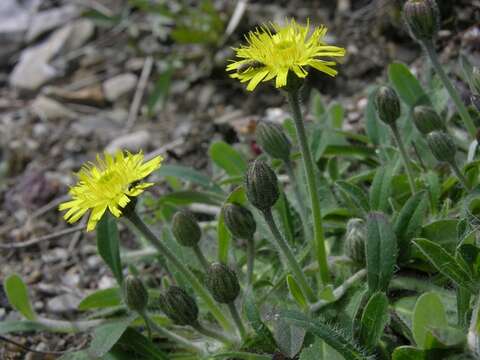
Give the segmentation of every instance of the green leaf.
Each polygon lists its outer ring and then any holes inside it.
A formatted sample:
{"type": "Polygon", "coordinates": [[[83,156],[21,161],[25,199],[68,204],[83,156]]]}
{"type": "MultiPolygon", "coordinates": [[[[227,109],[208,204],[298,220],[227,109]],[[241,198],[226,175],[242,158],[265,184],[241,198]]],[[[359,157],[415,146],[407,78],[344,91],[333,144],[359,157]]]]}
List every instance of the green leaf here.
{"type": "Polygon", "coordinates": [[[448,326],[445,309],[438,294],[433,292],[429,292],[421,295],[416,303],[413,314],[413,327],[412,329],[414,338],[417,345],[420,349],[430,349],[429,342],[430,342],[429,337],[433,328],[444,328],[448,326]]]}
{"type": "Polygon", "coordinates": [[[402,63],[391,63],[388,68],[388,72],[389,80],[401,99],[411,108],[417,105],[428,103],[428,98],[425,92],[419,82],[406,65],[402,63]]]}
{"type": "Polygon", "coordinates": [[[225,170],[228,175],[233,176],[243,176],[247,169],[247,163],[242,155],[230,145],[222,141],[219,141],[212,144],[209,150],[209,154],[212,159],[216,165],[225,170]]]}
{"type": "Polygon", "coordinates": [[[470,87],[472,92],[474,92],[475,88],[472,81],[473,77],[472,76],[473,70],[473,66],[465,54],[461,54],[459,58],[459,61],[462,72],[463,78],[464,81],[469,84],[470,87]]]}
{"type": "Polygon", "coordinates": [[[300,307],[301,308],[305,310],[308,309],[308,304],[307,300],[304,296],[299,286],[293,277],[289,274],[286,279],[287,281],[288,288],[290,292],[290,293],[294,299],[300,307]]]}
{"type": "Polygon", "coordinates": [[[29,298],[28,291],[27,287],[22,278],[17,274],[11,274],[5,279],[3,284],[6,295],[9,302],[11,306],[22,314],[26,319],[31,320],[36,320],[37,316],[33,309],[29,298]]]}
{"type": "Polygon", "coordinates": [[[249,322],[251,326],[260,339],[273,349],[277,347],[275,340],[269,328],[265,325],[260,316],[260,314],[255,303],[255,300],[252,293],[248,293],[245,302],[244,306],[246,315],[249,322]]]}
{"type": "Polygon", "coordinates": [[[134,352],[136,357],[140,356],[145,359],[152,360],[168,360],[169,358],[166,354],[157,347],[154,343],[139,332],[131,328],[127,328],[120,338],[117,344],[118,345],[123,348],[129,349],[134,352]]]}
{"type": "Polygon", "coordinates": [[[100,255],[112,272],[120,286],[123,282],[123,277],[122,266],[120,257],[119,242],[119,238],[116,219],[107,211],[102,217],[97,226],[97,248],[100,255]]]}
{"type": "MultiPolygon", "coordinates": [[[[218,219],[217,226],[218,248],[218,260],[223,263],[228,263],[228,257],[231,239],[231,234],[227,229],[224,220],[224,216],[223,211],[221,211],[218,219]]],[[[233,190],[226,199],[224,204],[231,203],[236,203],[242,205],[246,204],[246,196],[244,188],[240,186],[233,190]]]]}
{"type": "Polygon", "coordinates": [[[458,220],[450,219],[442,219],[430,223],[424,226],[420,235],[420,237],[430,239],[434,239],[436,243],[442,246],[448,251],[454,251],[457,246],[457,232],[458,220]]]}
{"type": "Polygon", "coordinates": [[[168,165],[162,165],[156,174],[161,177],[166,177],[168,176],[173,177],[199,185],[208,190],[217,192],[221,193],[222,191],[220,187],[209,177],[189,167],[178,165],[168,165]]]}
{"type": "Polygon", "coordinates": [[[88,295],[82,300],[78,306],[78,309],[82,311],[98,308],[105,308],[110,307],[117,306],[121,304],[121,298],[120,289],[117,287],[111,288],[98,290],[88,295]]]}
{"type": "Polygon", "coordinates": [[[283,316],[274,318],[274,337],[278,346],[282,353],[286,355],[290,358],[295,357],[301,350],[306,332],[304,328],[297,326],[286,320],[283,316]]]}
{"type": "Polygon", "coordinates": [[[371,292],[382,291],[386,291],[393,274],[397,256],[397,240],[393,228],[385,215],[379,212],[369,213],[367,220],[367,236],[366,251],[368,287],[371,292]]]}
{"type": "Polygon", "coordinates": [[[415,348],[411,346],[400,346],[395,349],[393,353],[392,360],[426,360],[427,358],[425,352],[421,350],[415,348]]]}
{"type": "Polygon", "coordinates": [[[188,204],[197,203],[211,205],[221,205],[222,201],[222,197],[217,194],[217,193],[201,191],[194,191],[187,190],[181,191],[172,192],[168,194],[164,195],[160,198],[159,203],[167,203],[179,206],[190,205],[188,204]]]}
{"type": "Polygon", "coordinates": [[[343,360],[344,358],[335,350],[323,341],[322,339],[316,338],[314,343],[310,346],[304,348],[300,354],[299,360],[343,360]]]}
{"type": "Polygon", "coordinates": [[[422,229],[422,224],[428,209],[428,198],[425,191],[421,191],[412,196],[404,205],[395,221],[394,228],[398,243],[400,261],[408,259],[410,253],[411,241],[413,238],[418,236],[422,229]]]}
{"type": "Polygon", "coordinates": [[[281,313],[281,317],[291,324],[302,328],[323,340],[347,360],[367,360],[370,358],[354,345],[353,341],[346,339],[343,335],[333,328],[326,325],[317,320],[310,319],[305,315],[299,312],[293,311],[285,311],[281,313]]]}
{"type": "Polygon", "coordinates": [[[427,239],[415,239],[414,243],[418,248],[428,259],[433,266],[443,275],[448,278],[456,284],[467,289],[473,293],[477,292],[479,288],[478,283],[473,278],[471,274],[461,266],[459,264],[455,258],[446,251],[439,245],[427,239]]]}
{"type": "Polygon", "coordinates": [[[371,296],[363,312],[360,324],[360,338],[364,346],[368,349],[372,349],[376,347],[382,336],[385,328],[389,321],[388,307],[389,305],[387,296],[382,292],[377,292],[371,296]]]}
{"type": "Polygon", "coordinates": [[[371,210],[377,210],[387,212],[389,208],[389,198],[391,193],[392,185],[393,173],[392,168],[388,166],[378,168],[374,177],[370,190],[370,206],[371,210]]]}
{"type": "Polygon", "coordinates": [[[346,181],[337,181],[335,184],[346,197],[350,199],[353,203],[359,210],[361,212],[366,213],[370,210],[369,205],[369,201],[367,193],[359,186],[346,181]]]}
{"type": "Polygon", "coordinates": [[[115,320],[101,325],[95,328],[92,336],[93,338],[91,342],[87,353],[95,358],[101,357],[104,355],[115,345],[132,321],[135,319],[136,315],[119,320],[115,320]]]}

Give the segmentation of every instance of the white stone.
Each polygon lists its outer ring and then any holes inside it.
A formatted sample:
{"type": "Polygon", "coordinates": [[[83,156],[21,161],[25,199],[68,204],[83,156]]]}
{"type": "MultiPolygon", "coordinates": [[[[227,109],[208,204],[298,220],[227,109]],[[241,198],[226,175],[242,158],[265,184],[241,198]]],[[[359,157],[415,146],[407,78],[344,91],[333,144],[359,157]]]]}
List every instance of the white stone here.
{"type": "Polygon", "coordinates": [[[75,118],[76,114],[72,111],[63,105],[59,102],[45,96],[39,95],[34,101],[31,105],[32,112],[42,119],[47,120],[51,120],[62,119],[69,118],[67,119],[75,118]]]}
{"type": "Polygon", "coordinates": [[[103,88],[105,96],[111,102],[115,101],[121,97],[130,93],[134,90],[137,83],[137,76],[131,73],[126,73],[118,75],[107,80],[103,84],[103,88]]]}

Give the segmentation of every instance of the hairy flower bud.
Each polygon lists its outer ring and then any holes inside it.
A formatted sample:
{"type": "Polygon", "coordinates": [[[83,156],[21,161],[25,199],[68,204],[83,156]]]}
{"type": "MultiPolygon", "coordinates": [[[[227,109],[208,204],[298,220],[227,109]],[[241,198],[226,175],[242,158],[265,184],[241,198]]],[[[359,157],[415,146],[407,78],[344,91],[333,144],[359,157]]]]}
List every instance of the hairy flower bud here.
{"type": "Polygon", "coordinates": [[[170,286],[165,294],[160,295],[159,301],[161,310],[176,324],[181,325],[195,325],[197,321],[199,310],[196,302],[194,298],[181,288],[176,286],[170,286]]]}
{"type": "Polygon", "coordinates": [[[348,221],[346,226],[345,249],[345,254],[355,262],[359,264],[365,264],[365,253],[366,231],[366,227],[365,222],[361,219],[357,218],[353,218],[348,221]]]}
{"type": "Polygon", "coordinates": [[[385,123],[390,126],[394,125],[397,120],[400,116],[401,111],[400,102],[398,96],[394,90],[390,87],[386,86],[381,86],[378,90],[375,97],[375,102],[377,113],[380,119],[385,123]]]}
{"type": "Polygon", "coordinates": [[[291,148],[291,144],[289,140],[285,134],[281,126],[277,124],[269,122],[263,121],[257,125],[256,132],[256,138],[257,142],[264,151],[273,158],[277,158],[282,160],[285,162],[289,161],[290,157],[291,148]]]}
{"type": "Polygon", "coordinates": [[[128,275],[124,280],[124,299],[125,303],[130,310],[139,312],[139,313],[143,312],[146,308],[148,303],[148,293],[140,278],[132,275],[128,275]]]}
{"type": "Polygon", "coordinates": [[[422,134],[426,135],[431,132],[437,130],[444,130],[445,128],[443,121],[433,108],[429,106],[420,105],[415,107],[413,113],[413,117],[414,123],[416,127],[422,134]]]}
{"type": "Polygon", "coordinates": [[[472,73],[472,77],[471,82],[473,87],[473,91],[474,91],[476,95],[480,95],[480,68],[476,67],[474,67],[472,73]]]}
{"type": "Polygon", "coordinates": [[[239,239],[252,239],[254,234],[256,230],[256,223],[254,219],[253,215],[250,210],[243,206],[236,204],[229,203],[224,205],[223,212],[225,224],[228,229],[233,236],[239,239]]]}
{"type": "Polygon", "coordinates": [[[240,289],[239,283],[235,272],[226,266],[220,263],[212,263],[207,271],[206,282],[207,286],[216,301],[220,303],[232,303],[237,297],[239,295],[240,289]]]}
{"type": "Polygon", "coordinates": [[[172,222],[172,231],[176,239],[182,246],[191,247],[195,246],[200,241],[201,235],[201,230],[197,221],[192,213],[186,210],[178,211],[173,217],[172,222]]]}
{"type": "Polygon", "coordinates": [[[442,131],[434,131],[427,135],[427,141],[430,148],[433,154],[438,161],[452,163],[455,161],[456,146],[452,137],[448,134],[442,131]]]}
{"type": "Polygon", "coordinates": [[[275,172],[263,161],[257,159],[252,163],[247,171],[245,178],[245,185],[247,197],[250,203],[260,210],[264,211],[271,208],[275,204],[279,197],[278,181],[275,172]]]}
{"type": "Polygon", "coordinates": [[[440,23],[440,15],[438,7],[435,0],[408,0],[405,4],[403,9],[404,13],[404,18],[412,37],[419,41],[432,40],[436,35],[439,29],[440,23]]]}

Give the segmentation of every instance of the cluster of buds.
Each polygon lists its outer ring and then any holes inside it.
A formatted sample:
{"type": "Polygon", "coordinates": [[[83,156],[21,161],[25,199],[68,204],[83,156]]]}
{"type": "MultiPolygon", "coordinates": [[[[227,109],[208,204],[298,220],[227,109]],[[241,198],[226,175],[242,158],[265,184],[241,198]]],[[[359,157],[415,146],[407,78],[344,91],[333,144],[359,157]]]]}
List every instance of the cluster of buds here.
{"type": "Polygon", "coordinates": [[[438,7],[435,0],[408,0],[404,6],[404,18],[408,28],[413,38],[420,42],[431,41],[436,37],[440,26],[440,15],[438,7]]]}
{"type": "Polygon", "coordinates": [[[279,191],[277,176],[267,163],[258,159],[252,163],[247,171],[245,178],[245,186],[247,198],[251,204],[261,211],[265,211],[271,209],[278,199],[280,194],[279,191]]]}
{"type": "Polygon", "coordinates": [[[201,238],[201,230],[199,225],[194,216],[190,211],[186,210],[182,210],[174,214],[172,221],[172,231],[175,237],[179,244],[186,247],[192,247],[196,246],[199,242],[201,238]]]}
{"type": "Polygon", "coordinates": [[[234,302],[240,292],[240,286],[235,272],[228,267],[220,263],[212,263],[207,271],[206,282],[207,287],[210,291],[214,299],[219,303],[230,304],[234,302]]]}
{"type": "Polygon", "coordinates": [[[261,121],[257,126],[255,135],[257,142],[260,146],[264,152],[265,152],[270,156],[275,159],[280,159],[286,163],[290,161],[291,148],[291,144],[280,125],[271,122],[261,121]]]}
{"type": "Polygon", "coordinates": [[[159,302],[160,308],[168,318],[178,325],[187,325],[194,326],[197,324],[199,311],[197,304],[194,298],[188,294],[185,290],[177,286],[170,286],[166,292],[160,296],[159,302]]]}
{"type": "Polygon", "coordinates": [[[396,122],[401,114],[401,107],[399,98],[396,92],[390,87],[386,86],[381,86],[377,91],[375,98],[375,104],[377,111],[377,113],[381,121],[388,125],[392,127],[396,126],[396,122]]]}
{"type": "Polygon", "coordinates": [[[255,233],[256,229],[256,223],[254,219],[253,215],[249,209],[243,206],[238,204],[228,203],[222,209],[224,217],[225,224],[227,228],[233,237],[240,239],[248,240],[252,239],[255,233]]]}

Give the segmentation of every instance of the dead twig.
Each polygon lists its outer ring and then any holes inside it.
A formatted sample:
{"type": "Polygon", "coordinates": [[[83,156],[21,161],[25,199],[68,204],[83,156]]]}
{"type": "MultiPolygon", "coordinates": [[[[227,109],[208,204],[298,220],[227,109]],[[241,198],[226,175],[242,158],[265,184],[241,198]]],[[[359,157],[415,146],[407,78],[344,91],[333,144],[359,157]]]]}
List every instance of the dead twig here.
{"type": "Polygon", "coordinates": [[[125,132],[128,132],[133,126],[137,118],[139,109],[141,105],[141,101],[151,73],[153,67],[154,61],[153,57],[150,56],[145,59],[141,75],[139,80],[137,86],[132,103],[130,107],[127,121],[125,129],[125,132]]]}
{"type": "Polygon", "coordinates": [[[80,231],[84,229],[84,225],[80,225],[78,226],[66,229],[50,234],[31,239],[27,241],[15,243],[8,243],[4,244],[0,243],[0,249],[5,249],[10,250],[23,248],[31,246],[41,242],[57,238],[66,235],[80,231]]]}

